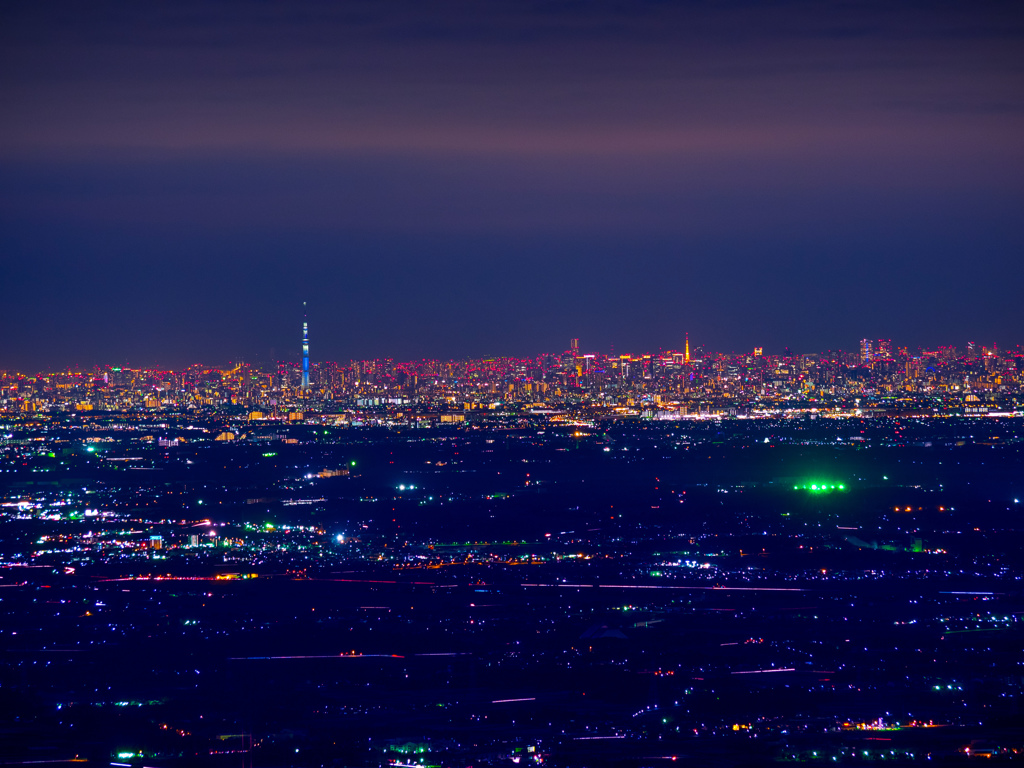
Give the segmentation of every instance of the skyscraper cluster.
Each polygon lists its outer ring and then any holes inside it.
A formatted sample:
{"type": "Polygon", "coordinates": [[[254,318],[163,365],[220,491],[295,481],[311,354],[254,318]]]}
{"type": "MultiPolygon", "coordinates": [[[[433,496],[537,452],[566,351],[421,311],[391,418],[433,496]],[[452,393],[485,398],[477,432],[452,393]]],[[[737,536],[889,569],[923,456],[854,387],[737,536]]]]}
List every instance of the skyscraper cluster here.
{"type": "Polygon", "coordinates": [[[605,354],[584,351],[576,337],[566,350],[523,358],[499,357],[448,360],[426,359],[403,362],[387,359],[310,362],[308,321],[303,319],[301,360],[262,367],[243,363],[220,367],[194,365],[178,371],[99,366],[89,371],[59,371],[30,374],[11,372],[0,373],[0,408],[7,413],[36,413],[56,411],[223,411],[270,419],[296,413],[379,418],[415,418],[417,413],[553,411],[606,416],[673,418],[704,415],[735,416],[806,410],[859,414],[907,412],[926,414],[963,413],[968,402],[970,414],[1019,413],[1024,402],[1024,349],[1016,348],[942,346],[935,349],[894,348],[890,340],[862,340],[857,352],[765,354],[763,346],[746,353],[711,353],[683,338],[683,349],[646,353],[605,354]]]}

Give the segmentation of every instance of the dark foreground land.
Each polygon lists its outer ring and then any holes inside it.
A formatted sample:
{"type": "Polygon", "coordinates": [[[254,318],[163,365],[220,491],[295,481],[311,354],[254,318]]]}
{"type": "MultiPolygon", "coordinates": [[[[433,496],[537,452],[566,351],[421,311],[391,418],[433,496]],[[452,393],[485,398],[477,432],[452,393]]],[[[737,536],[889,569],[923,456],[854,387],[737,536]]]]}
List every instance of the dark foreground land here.
{"type": "Polygon", "coordinates": [[[606,766],[912,763],[959,764],[1024,760],[1024,457],[1020,419],[885,420],[843,421],[746,421],[399,431],[284,429],[226,444],[186,423],[65,423],[44,430],[8,427],[0,477],[0,764],[176,766],[436,766],[525,765],[606,766]]]}

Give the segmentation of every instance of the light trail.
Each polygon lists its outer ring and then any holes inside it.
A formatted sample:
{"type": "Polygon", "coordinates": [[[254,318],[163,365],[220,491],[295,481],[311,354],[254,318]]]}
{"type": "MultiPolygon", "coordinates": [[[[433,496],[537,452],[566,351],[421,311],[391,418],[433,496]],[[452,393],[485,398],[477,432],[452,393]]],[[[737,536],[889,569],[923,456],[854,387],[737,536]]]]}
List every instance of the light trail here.
{"type": "Polygon", "coordinates": [[[412,654],[412,656],[419,657],[443,657],[466,656],[473,655],[468,652],[437,652],[435,653],[420,653],[412,654]]]}
{"type": "Polygon", "coordinates": [[[780,668],[776,669],[751,670],[747,671],[734,671],[730,673],[734,675],[747,674],[777,673],[778,672],[792,672],[797,670],[794,668],[780,668]]]}
{"type": "Polygon", "coordinates": [[[229,660],[278,660],[301,659],[350,659],[373,658],[388,658],[397,659],[406,658],[405,656],[396,654],[332,654],[330,655],[292,655],[270,656],[242,657],[229,657],[229,660]]]}
{"type": "Polygon", "coordinates": [[[141,576],[95,579],[95,583],[124,582],[147,582],[174,581],[214,581],[221,582],[242,580],[236,577],[227,578],[224,576],[175,576],[166,575],[162,576],[141,576]]]}
{"type": "Polygon", "coordinates": [[[307,579],[299,579],[302,581],[320,581],[337,582],[360,583],[383,584],[397,584],[420,585],[438,586],[436,582],[414,581],[382,580],[358,579],[328,578],[309,578],[307,579]]]}
{"type": "Polygon", "coordinates": [[[436,652],[432,653],[415,653],[408,656],[399,654],[334,654],[312,655],[286,655],[242,657],[229,657],[229,660],[278,660],[301,659],[365,659],[372,658],[395,659],[402,659],[410,657],[446,657],[473,656],[471,652],[436,652]]]}
{"type": "Polygon", "coordinates": [[[942,636],[944,637],[950,634],[970,633],[981,632],[1004,631],[1012,629],[1012,627],[995,627],[993,628],[967,629],[968,630],[952,630],[945,632],[942,636]]]}
{"type": "Polygon", "coordinates": [[[535,701],[537,697],[530,697],[528,698],[516,698],[500,700],[493,700],[491,704],[504,703],[522,702],[529,701],[535,701]]]}
{"type": "Polygon", "coordinates": [[[701,586],[665,585],[593,584],[555,584],[521,583],[520,586],[526,588],[582,588],[587,587],[617,589],[656,589],[681,590],[730,591],[756,591],[779,592],[805,592],[810,590],[802,588],[756,587],[701,586]]]}

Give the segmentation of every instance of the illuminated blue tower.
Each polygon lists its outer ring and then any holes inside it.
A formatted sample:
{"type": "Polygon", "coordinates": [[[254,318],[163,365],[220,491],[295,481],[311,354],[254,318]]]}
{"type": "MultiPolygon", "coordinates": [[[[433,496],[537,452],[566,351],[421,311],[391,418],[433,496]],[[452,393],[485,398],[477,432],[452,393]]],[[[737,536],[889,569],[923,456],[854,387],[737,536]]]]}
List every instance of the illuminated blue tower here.
{"type": "Polygon", "coordinates": [[[310,384],[309,342],[308,341],[308,324],[305,311],[306,306],[306,302],[303,302],[304,312],[302,347],[302,373],[301,386],[303,390],[308,389],[310,384]]]}

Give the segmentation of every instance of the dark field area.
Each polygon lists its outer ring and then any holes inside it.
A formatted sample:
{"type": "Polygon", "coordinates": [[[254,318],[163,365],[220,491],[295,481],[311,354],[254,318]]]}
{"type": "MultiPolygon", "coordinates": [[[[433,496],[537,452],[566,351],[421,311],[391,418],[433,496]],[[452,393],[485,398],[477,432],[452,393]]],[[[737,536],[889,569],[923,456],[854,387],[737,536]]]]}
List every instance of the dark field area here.
{"type": "Polygon", "coordinates": [[[826,764],[1009,761],[1023,758],[1024,454],[1014,419],[798,420],[531,426],[394,431],[292,427],[220,443],[185,422],[51,425],[43,434],[10,432],[3,464],[0,597],[0,765],[78,760],[139,766],[615,765],[752,765],[796,761],[826,764]]]}

